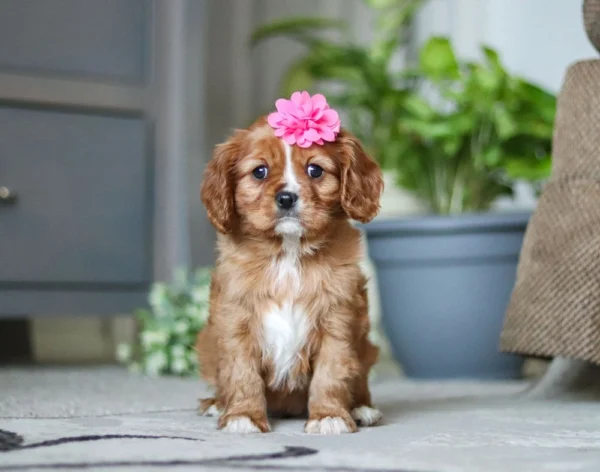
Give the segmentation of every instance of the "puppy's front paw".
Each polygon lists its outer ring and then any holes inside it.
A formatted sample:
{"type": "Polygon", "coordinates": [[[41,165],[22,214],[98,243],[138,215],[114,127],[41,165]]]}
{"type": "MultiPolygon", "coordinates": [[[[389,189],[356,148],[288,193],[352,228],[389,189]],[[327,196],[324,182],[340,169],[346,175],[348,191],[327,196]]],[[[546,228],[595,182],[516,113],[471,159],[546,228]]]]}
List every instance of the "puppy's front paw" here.
{"type": "Polygon", "coordinates": [[[380,421],[382,417],[382,413],[378,410],[368,406],[364,405],[353,409],[351,413],[352,418],[361,426],[370,426],[375,424],[380,421]]]}
{"type": "Polygon", "coordinates": [[[357,427],[354,421],[350,418],[345,419],[339,416],[328,416],[320,418],[312,418],[308,420],[305,426],[305,432],[309,434],[330,435],[336,435],[348,433],[352,433],[357,431],[357,427]]]}
{"type": "Polygon", "coordinates": [[[214,398],[209,398],[207,399],[201,399],[199,403],[198,413],[203,416],[216,417],[221,416],[222,412],[214,398]]]}
{"type": "Polygon", "coordinates": [[[262,433],[271,431],[266,417],[253,419],[249,416],[243,415],[225,415],[220,418],[219,423],[219,428],[226,432],[245,434],[252,433],[262,433]]]}

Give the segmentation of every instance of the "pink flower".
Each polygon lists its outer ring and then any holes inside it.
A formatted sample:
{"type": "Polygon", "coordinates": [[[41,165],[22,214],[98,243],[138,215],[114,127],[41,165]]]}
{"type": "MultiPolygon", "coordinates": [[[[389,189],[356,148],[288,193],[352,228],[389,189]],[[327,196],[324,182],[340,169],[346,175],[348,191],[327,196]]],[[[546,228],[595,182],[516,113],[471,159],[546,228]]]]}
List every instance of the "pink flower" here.
{"type": "Polygon", "coordinates": [[[338,113],[330,108],[324,96],[319,93],[311,97],[307,91],[293,93],[290,100],[280,99],[276,101],[277,112],[271,113],[268,117],[268,124],[275,129],[275,135],[281,138],[290,145],[296,144],[303,148],[307,148],[314,144],[323,145],[325,141],[333,142],[340,130],[340,121],[338,113]]]}

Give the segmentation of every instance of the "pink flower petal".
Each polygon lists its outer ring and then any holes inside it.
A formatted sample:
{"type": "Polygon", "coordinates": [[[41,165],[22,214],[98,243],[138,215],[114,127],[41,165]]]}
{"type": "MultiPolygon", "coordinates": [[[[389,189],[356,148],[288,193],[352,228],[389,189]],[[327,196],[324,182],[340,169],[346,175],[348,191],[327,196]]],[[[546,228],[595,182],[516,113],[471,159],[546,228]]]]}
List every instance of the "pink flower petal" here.
{"type": "Polygon", "coordinates": [[[280,125],[285,127],[287,128],[294,129],[298,127],[299,125],[299,120],[296,118],[291,116],[287,116],[281,121],[280,125]]]}
{"type": "Polygon", "coordinates": [[[311,141],[317,141],[320,137],[319,133],[316,129],[312,128],[306,131],[303,136],[307,139],[311,141]]]}
{"type": "Polygon", "coordinates": [[[331,142],[335,140],[335,135],[334,131],[327,127],[323,126],[320,127],[319,133],[320,137],[326,141],[327,141],[331,142]]]}
{"type": "Polygon", "coordinates": [[[323,112],[322,121],[326,124],[331,126],[335,125],[335,123],[339,122],[339,116],[337,112],[332,109],[328,109],[323,112]]]}
{"type": "Polygon", "coordinates": [[[311,98],[310,94],[306,91],[303,91],[301,94],[303,103],[310,102],[311,102],[311,98]]]}
{"type": "Polygon", "coordinates": [[[297,107],[301,106],[303,101],[302,94],[299,92],[294,92],[292,95],[290,100],[293,105],[297,107]]]}
{"type": "Polygon", "coordinates": [[[288,100],[278,100],[276,103],[277,108],[280,113],[281,114],[286,117],[290,116],[295,117],[299,117],[298,111],[299,111],[298,107],[288,100]]]}
{"type": "Polygon", "coordinates": [[[317,121],[321,119],[325,110],[322,108],[314,108],[312,113],[311,115],[311,119],[315,121],[317,121]]]}
{"type": "Polygon", "coordinates": [[[301,107],[302,112],[304,117],[307,118],[311,116],[313,109],[312,104],[310,101],[306,101],[301,107]]]}
{"type": "Polygon", "coordinates": [[[294,133],[283,134],[282,138],[286,143],[290,145],[294,145],[296,142],[296,137],[294,133]]]}
{"type": "Polygon", "coordinates": [[[276,127],[280,124],[281,120],[281,117],[279,113],[275,112],[274,112],[270,114],[269,113],[267,120],[270,126],[272,127],[276,127]]]}
{"type": "Polygon", "coordinates": [[[327,102],[325,97],[321,94],[315,94],[312,98],[312,100],[313,108],[317,108],[324,109],[327,107],[327,102]]]}

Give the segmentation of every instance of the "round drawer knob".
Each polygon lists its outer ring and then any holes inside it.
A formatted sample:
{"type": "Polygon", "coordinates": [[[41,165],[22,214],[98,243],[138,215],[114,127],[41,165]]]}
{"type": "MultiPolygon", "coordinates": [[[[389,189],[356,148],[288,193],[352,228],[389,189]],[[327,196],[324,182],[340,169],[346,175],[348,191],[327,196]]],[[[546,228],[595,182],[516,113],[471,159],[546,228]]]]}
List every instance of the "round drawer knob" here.
{"type": "Polygon", "coordinates": [[[17,196],[16,192],[12,191],[8,187],[0,185],[0,205],[12,204],[16,202],[17,200],[17,196]]]}

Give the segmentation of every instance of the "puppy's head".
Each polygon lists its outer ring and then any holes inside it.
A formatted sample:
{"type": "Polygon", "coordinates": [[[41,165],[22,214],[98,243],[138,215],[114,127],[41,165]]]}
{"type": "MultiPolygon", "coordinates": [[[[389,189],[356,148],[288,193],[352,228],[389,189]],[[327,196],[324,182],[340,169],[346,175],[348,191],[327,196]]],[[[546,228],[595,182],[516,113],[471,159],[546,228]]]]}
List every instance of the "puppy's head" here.
{"type": "Polygon", "coordinates": [[[367,222],[376,216],[383,187],[382,175],[379,166],[366,154],[358,140],[343,128],[334,142],[302,148],[295,145],[289,145],[275,135],[264,117],[245,130],[237,130],[230,139],[216,147],[213,157],[206,169],[201,195],[210,220],[219,232],[226,234],[238,232],[255,237],[300,236],[311,238],[324,233],[332,220],[344,218],[367,222]]]}

